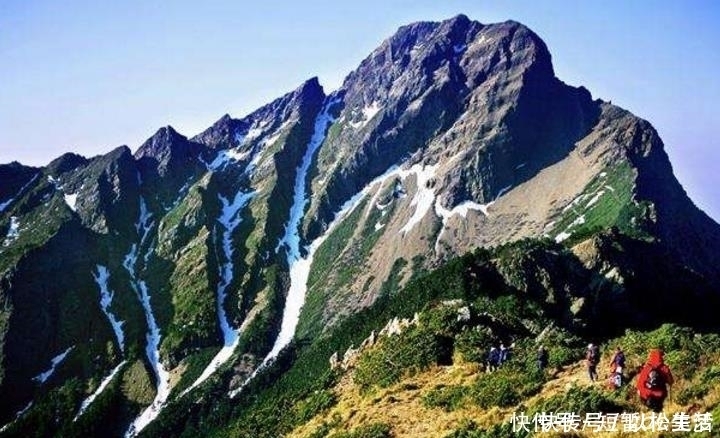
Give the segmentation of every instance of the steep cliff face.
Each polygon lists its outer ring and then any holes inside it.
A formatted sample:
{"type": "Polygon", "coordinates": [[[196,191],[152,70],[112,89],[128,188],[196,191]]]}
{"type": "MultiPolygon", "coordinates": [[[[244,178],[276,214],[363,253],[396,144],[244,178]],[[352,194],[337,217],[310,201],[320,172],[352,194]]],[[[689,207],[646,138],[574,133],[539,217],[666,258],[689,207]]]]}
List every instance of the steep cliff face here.
{"type": "MultiPolygon", "coordinates": [[[[167,435],[174,421],[196,425],[226,409],[228,397],[251,392],[243,407],[273,381],[282,381],[288,355],[295,354],[301,367],[325,353],[322,340],[342,338],[349,320],[366,327],[403,286],[415,283],[429,268],[468,269],[459,284],[474,294],[521,296],[538,303],[545,317],[571,330],[607,334],[623,327],[602,327],[608,314],[619,315],[626,326],[648,326],[668,320],[712,327],[713,315],[701,310],[703,300],[717,300],[720,277],[720,227],[693,205],[674,176],[659,136],[648,122],[556,79],[548,49],[539,37],[520,23],[481,24],[461,15],[442,22],[421,22],[402,27],[349,73],[339,90],[327,94],[315,78],[239,120],[226,115],[203,132],[189,139],[168,126],[160,129],[133,153],[125,146],[91,159],[68,153],[39,169],[16,164],[0,165],[0,392],[11,394],[0,402],[0,422],[19,435],[41,424],[40,435],[134,435],[146,429],[167,435]],[[500,247],[476,269],[454,259],[470,250],[500,247]],[[663,304],[648,305],[644,286],[651,287],[663,304]],[[696,312],[693,322],[677,317],[678,309],[696,312]],[[184,409],[192,415],[169,419],[184,409]],[[376,315],[363,323],[358,315],[376,315]]],[[[425,306],[411,297],[399,309],[425,306]]],[[[523,322],[537,327],[529,313],[523,322]]]]}
{"type": "Polygon", "coordinates": [[[467,200],[482,203],[491,202],[502,188],[520,183],[537,171],[565,156],[595,123],[599,110],[586,91],[565,86],[554,77],[550,56],[543,42],[526,27],[514,22],[483,26],[460,16],[442,23],[420,23],[402,28],[362,62],[359,68],[348,76],[341,89],[343,108],[318,159],[318,171],[313,187],[320,192],[310,212],[317,208],[321,217],[390,167],[404,162],[438,165],[437,187],[449,209],[467,200]]]}

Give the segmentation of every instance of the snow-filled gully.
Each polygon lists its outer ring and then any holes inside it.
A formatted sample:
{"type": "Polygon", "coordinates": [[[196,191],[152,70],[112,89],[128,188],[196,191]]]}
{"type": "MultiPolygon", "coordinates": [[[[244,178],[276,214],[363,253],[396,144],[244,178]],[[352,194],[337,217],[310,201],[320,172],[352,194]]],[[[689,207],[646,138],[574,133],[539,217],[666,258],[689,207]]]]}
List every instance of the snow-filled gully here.
{"type": "Polygon", "coordinates": [[[224,305],[227,294],[227,290],[234,277],[232,257],[234,250],[232,246],[232,234],[241,222],[241,217],[240,213],[243,208],[251,199],[254,193],[248,193],[238,192],[232,202],[219,194],[219,199],[222,205],[222,210],[218,222],[223,227],[222,236],[222,252],[224,259],[219,267],[220,281],[217,287],[217,300],[216,304],[219,322],[223,337],[223,346],[210,363],[192,385],[180,394],[183,396],[206,380],[230,359],[239,341],[239,330],[233,327],[225,310],[224,305]]]}
{"type": "Polygon", "coordinates": [[[124,353],[124,333],[122,327],[124,321],[118,320],[116,316],[111,312],[110,308],[115,293],[109,289],[108,282],[110,275],[107,267],[100,265],[96,265],[97,273],[93,273],[93,277],[100,290],[100,303],[101,309],[106,316],[113,329],[121,353],[124,353]]]}
{"type": "Polygon", "coordinates": [[[104,378],[96,390],[82,402],[80,408],[73,421],[76,421],[79,417],[83,415],[87,409],[94,401],[105,389],[109,385],[116,375],[126,363],[126,361],[123,361],[115,367],[110,373],[109,375],[104,378]]]}
{"type": "MultiPolygon", "coordinates": [[[[96,265],[97,273],[93,272],[92,275],[100,291],[100,303],[101,309],[107,318],[114,332],[121,353],[124,353],[125,348],[124,341],[125,338],[122,326],[125,322],[118,320],[116,316],[111,312],[110,307],[114,296],[114,292],[110,290],[108,283],[110,276],[108,268],[102,265],[96,265]]],[[[80,408],[73,421],[77,420],[106,388],[126,363],[125,359],[120,363],[102,380],[100,384],[92,394],[82,401],[80,408]]]]}
{"type": "Polygon", "coordinates": [[[318,238],[310,245],[306,257],[301,257],[299,228],[304,215],[305,207],[309,201],[306,195],[306,180],[314,155],[324,141],[327,130],[334,120],[330,112],[331,107],[339,101],[335,98],[328,98],[315,121],[314,131],[300,165],[297,169],[294,187],[293,203],[291,207],[290,216],[285,227],[285,233],[275,249],[278,253],[283,246],[286,250],[288,264],[290,268],[290,286],[287,296],[280,331],[271,350],[243,385],[228,394],[234,398],[244,387],[251,380],[275,358],[283,348],[287,346],[294,336],[299,319],[300,311],[304,302],[308,277],[315,250],[328,234],[341,214],[336,215],[336,219],[327,229],[323,235],[318,238]]]}
{"type": "Polygon", "coordinates": [[[17,412],[12,420],[0,428],[0,433],[6,431],[13,423],[19,419],[33,406],[33,402],[31,400],[26,406],[17,412]]]}
{"type": "Polygon", "coordinates": [[[392,177],[399,176],[404,177],[411,172],[392,166],[384,173],[369,183],[360,191],[343,204],[323,233],[306,247],[306,254],[303,258],[300,249],[300,238],[299,231],[306,205],[309,201],[306,194],[306,180],[313,157],[324,140],[326,131],[333,120],[328,111],[337,100],[329,100],[315,122],[314,132],[300,166],[297,171],[294,189],[293,203],[283,238],[279,241],[276,252],[285,247],[289,267],[290,285],[287,296],[280,331],[271,350],[243,385],[229,392],[230,397],[236,397],[252,379],[277,357],[280,352],[293,340],[298,323],[301,310],[304,305],[308,278],[315,253],[324,241],[342,221],[348,215],[354,211],[364,198],[370,194],[375,186],[392,177]]]}
{"type": "Polygon", "coordinates": [[[22,186],[15,196],[12,197],[5,201],[0,203],[0,214],[16,200],[20,198],[29,186],[39,177],[39,173],[33,176],[27,183],[22,186]]]}
{"type": "Polygon", "coordinates": [[[49,369],[32,378],[33,380],[41,384],[47,381],[54,373],[57,367],[64,361],[66,357],[69,353],[75,346],[71,346],[63,352],[51,359],[51,365],[49,369]]]}
{"type": "Polygon", "coordinates": [[[146,354],[156,379],[156,395],[151,405],[146,408],[132,423],[126,433],[125,437],[132,437],[138,433],[158,416],[170,392],[169,374],[160,360],[159,348],[161,339],[160,330],[152,311],[151,300],[146,282],[138,277],[138,266],[140,273],[145,268],[152,248],[146,243],[154,223],[150,222],[152,215],[148,210],[145,200],[140,198],[140,217],[135,225],[139,238],[139,242],[132,245],[130,251],[124,258],[123,265],[131,277],[131,286],[140,301],[144,311],[148,330],[146,337],[146,354]],[[144,251],[143,256],[138,256],[144,251]]]}
{"type": "MultiPolygon", "coordinates": [[[[327,112],[332,100],[325,108],[316,121],[314,134],[296,176],[293,202],[290,218],[285,229],[285,234],[278,244],[276,251],[285,246],[287,252],[287,258],[290,269],[290,286],[287,296],[280,332],[270,352],[243,385],[228,394],[233,397],[240,393],[246,384],[275,359],[278,355],[293,339],[298,323],[301,309],[304,303],[308,279],[315,252],[340,222],[358,206],[377,184],[381,184],[391,177],[398,177],[403,179],[414,173],[418,180],[418,192],[412,203],[416,206],[416,211],[400,232],[404,234],[413,228],[431,208],[436,197],[432,189],[427,189],[427,182],[434,174],[437,166],[427,166],[415,165],[406,170],[393,166],[369,183],[342,206],[324,232],[306,247],[307,251],[305,256],[301,257],[299,229],[307,202],[305,182],[312,158],[323,141],[328,125],[333,121],[327,112]]],[[[445,216],[456,214],[467,214],[467,209],[480,210],[487,214],[487,208],[491,203],[482,206],[474,203],[463,203],[463,205],[446,212],[445,216]]],[[[498,193],[496,200],[511,188],[506,186],[498,193]]]]}

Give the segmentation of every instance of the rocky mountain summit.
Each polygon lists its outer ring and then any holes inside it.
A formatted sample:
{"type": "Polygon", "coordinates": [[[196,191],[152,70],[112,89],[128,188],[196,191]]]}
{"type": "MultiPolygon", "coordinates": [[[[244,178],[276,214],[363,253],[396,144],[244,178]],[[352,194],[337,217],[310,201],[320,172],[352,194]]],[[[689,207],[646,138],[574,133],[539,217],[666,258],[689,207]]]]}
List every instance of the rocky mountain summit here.
{"type": "Polygon", "coordinates": [[[710,305],[720,303],[720,226],[694,205],[674,176],[661,139],[649,123],[555,77],[549,50],[537,35],[518,22],[482,24],[461,15],[442,22],[421,22],[402,27],[350,72],[340,89],[327,93],[316,78],[240,119],[225,115],[203,132],[189,139],[169,126],[160,129],[133,153],[126,145],[90,159],[69,152],[39,169],[15,163],[0,166],[0,391],[0,436],[113,436],[248,433],[276,436],[294,429],[303,415],[262,423],[266,401],[276,396],[293,416],[303,405],[294,404],[328,376],[330,355],[349,349],[394,318],[407,318],[442,299],[515,299],[528,309],[516,325],[478,319],[514,336],[539,336],[544,324],[553,324],[573,336],[617,337],[625,328],[649,328],[669,321],[717,331],[717,319],[710,305]],[[447,280],[448,296],[430,291],[447,280]]]}

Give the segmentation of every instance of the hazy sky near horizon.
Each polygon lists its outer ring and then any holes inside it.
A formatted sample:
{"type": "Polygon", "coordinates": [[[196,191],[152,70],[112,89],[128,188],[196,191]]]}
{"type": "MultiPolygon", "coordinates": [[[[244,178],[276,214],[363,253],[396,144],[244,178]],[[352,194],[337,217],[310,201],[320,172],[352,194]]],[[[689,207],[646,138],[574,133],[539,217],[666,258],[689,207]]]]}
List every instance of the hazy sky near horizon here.
{"type": "Polygon", "coordinates": [[[264,0],[260,2],[127,0],[123,2],[7,0],[0,3],[0,164],[16,160],[29,165],[43,165],[68,150],[92,157],[126,143],[133,151],[159,128],[169,124],[188,137],[197,134],[227,112],[237,118],[293,89],[310,77],[318,76],[326,91],[337,88],[346,74],[401,25],[420,20],[441,20],[463,13],[483,24],[513,19],[528,25],[548,44],[557,76],[571,85],[584,85],[597,98],[609,100],[652,122],[663,138],[675,172],[693,200],[717,221],[720,214],[720,1],[586,2],[549,1],[373,0],[354,2],[264,0]]]}

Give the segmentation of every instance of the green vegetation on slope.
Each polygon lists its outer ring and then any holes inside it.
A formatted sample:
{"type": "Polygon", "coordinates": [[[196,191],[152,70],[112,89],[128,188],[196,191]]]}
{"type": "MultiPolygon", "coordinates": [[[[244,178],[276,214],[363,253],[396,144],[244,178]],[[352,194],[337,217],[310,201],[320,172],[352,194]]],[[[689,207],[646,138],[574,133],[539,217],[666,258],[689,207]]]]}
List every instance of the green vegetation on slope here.
{"type": "MultiPolygon", "coordinates": [[[[383,388],[399,385],[410,376],[421,374],[437,365],[472,362],[482,364],[489,346],[515,341],[515,360],[512,366],[495,373],[479,375],[475,380],[440,388],[426,388],[425,407],[453,413],[464,407],[507,409],[529,398],[533,400],[548,382],[548,377],[533,373],[536,341],[541,339],[550,349],[550,369],[560,372],[577,360],[588,338],[607,339],[633,323],[648,325],[647,315],[625,320],[609,318],[615,310],[605,302],[618,287],[610,278],[598,283],[598,273],[584,266],[570,250],[549,240],[539,241],[527,240],[492,249],[480,249],[452,260],[430,273],[418,275],[398,291],[395,283],[369,307],[347,317],[318,337],[297,337],[272,364],[256,377],[235,400],[228,400],[226,382],[235,374],[229,369],[198,391],[193,400],[176,400],[148,429],[148,435],[207,436],[243,436],[272,437],[289,433],[313,416],[331,415],[338,401],[328,393],[344,375],[330,368],[329,358],[337,353],[340,359],[349,348],[357,349],[373,331],[377,334],[394,318],[411,320],[419,313],[419,325],[410,324],[400,335],[378,338],[375,346],[361,354],[355,361],[354,381],[369,396],[383,388]],[[465,308],[469,318],[457,319],[461,308],[465,308]],[[500,386],[508,391],[495,391],[500,386]]],[[[636,289],[632,280],[623,293],[641,300],[644,289],[636,289]]],[[[626,249],[625,258],[637,250],[620,238],[614,250],[626,249]]],[[[706,389],[700,385],[696,389],[683,391],[686,398],[702,397],[706,389]]],[[[261,330],[248,327],[249,332],[261,336],[261,330]]]]}
{"type": "Polygon", "coordinates": [[[626,235],[637,238],[650,238],[646,228],[651,218],[652,206],[646,201],[636,202],[635,197],[635,190],[636,170],[626,161],[622,161],[618,164],[608,168],[590,181],[581,194],[565,207],[559,219],[555,223],[550,232],[554,238],[562,233],[570,235],[565,239],[567,244],[571,245],[581,241],[607,228],[614,226],[626,235]]]}

